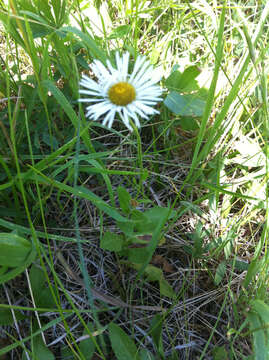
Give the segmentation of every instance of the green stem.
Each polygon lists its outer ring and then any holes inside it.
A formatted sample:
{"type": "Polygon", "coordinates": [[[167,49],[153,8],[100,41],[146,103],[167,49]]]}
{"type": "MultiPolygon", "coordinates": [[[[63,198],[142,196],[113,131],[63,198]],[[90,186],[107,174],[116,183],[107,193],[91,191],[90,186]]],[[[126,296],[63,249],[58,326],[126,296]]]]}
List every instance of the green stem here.
{"type": "Polygon", "coordinates": [[[137,139],[137,164],[140,169],[139,188],[139,189],[137,197],[141,192],[143,195],[143,182],[145,174],[143,167],[143,158],[142,147],[141,138],[138,129],[135,125],[131,119],[130,118],[130,123],[134,131],[135,135],[137,139]]]}

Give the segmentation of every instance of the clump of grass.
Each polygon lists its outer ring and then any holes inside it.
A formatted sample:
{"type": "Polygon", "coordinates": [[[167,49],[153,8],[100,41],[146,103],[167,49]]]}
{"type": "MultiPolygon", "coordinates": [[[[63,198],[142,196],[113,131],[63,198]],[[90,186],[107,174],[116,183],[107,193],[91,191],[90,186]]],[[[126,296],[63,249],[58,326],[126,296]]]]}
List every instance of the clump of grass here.
{"type": "Polygon", "coordinates": [[[265,359],[268,352],[268,224],[268,66],[268,5],[265,1],[236,3],[144,1],[121,2],[117,1],[72,2],[66,1],[10,0],[0,2],[1,36],[0,109],[0,190],[0,281],[2,285],[0,293],[0,355],[30,359],[76,358],[81,359],[265,359]],[[117,119],[111,129],[85,117],[85,106],[79,102],[79,82],[83,73],[93,78],[90,66],[94,60],[113,62],[117,52],[121,53],[130,52],[130,71],[138,56],[144,54],[162,73],[163,102],[158,103],[158,112],[131,132],[117,119]]]}

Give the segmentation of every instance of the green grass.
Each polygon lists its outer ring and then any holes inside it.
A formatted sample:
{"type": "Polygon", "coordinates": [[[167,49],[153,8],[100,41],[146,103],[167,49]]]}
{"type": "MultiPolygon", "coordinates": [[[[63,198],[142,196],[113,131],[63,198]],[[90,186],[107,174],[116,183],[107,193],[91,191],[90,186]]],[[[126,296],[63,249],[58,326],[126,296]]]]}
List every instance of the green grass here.
{"type": "Polygon", "coordinates": [[[268,43],[269,5],[265,0],[228,2],[200,1],[137,1],[1,0],[0,5],[1,34],[0,39],[0,280],[0,358],[37,359],[214,359],[267,359],[269,350],[268,247],[268,43]],[[111,130],[85,117],[85,103],[79,103],[79,81],[83,72],[91,77],[90,66],[93,59],[114,61],[115,51],[131,53],[131,63],[143,53],[162,74],[163,102],[158,104],[159,114],[146,121],[141,120],[142,127],[130,133],[120,121],[115,121],[111,130]]]}

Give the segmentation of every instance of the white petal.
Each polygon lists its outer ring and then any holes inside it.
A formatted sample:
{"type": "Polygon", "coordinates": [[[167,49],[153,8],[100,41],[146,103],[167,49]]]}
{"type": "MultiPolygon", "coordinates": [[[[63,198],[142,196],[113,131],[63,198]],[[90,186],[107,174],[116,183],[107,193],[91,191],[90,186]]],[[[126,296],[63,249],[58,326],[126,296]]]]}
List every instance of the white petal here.
{"type": "Polygon", "coordinates": [[[82,78],[82,79],[79,84],[84,87],[91,89],[95,89],[98,90],[100,87],[100,85],[91,79],[89,78],[85,79],[87,78],[82,78]]]}
{"type": "Polygon", "coordinates": [[[111,108],[110,104],[107,104],[101,103],[99,104],[95,104],[90,106],[87,113],[87,116],[93,118],[94,120],[98,120],[97,119],[108,111],[112,109],[111,108]]]}
{"type": "Polygon", "coordinates": [[[130,83],[133,80],[139,70],[139,69],[146,60],[144,57],[138,56],[138,58],[136,60],[133,71],[131,75],[129,81],[130,79],[130,83]]]}
{"type": "Polygon", "coordinates": [[[80,94],[84,94],[89,95],[98,96],[99,94],[99,92],[86,90],[80,89],[79,92],[80,94]]]}
{"type": "Polygon", "coordinates": [[[115,113],[116,111],[115,109],[111,109],[105,117],[102,122],[102,123],[105,127],[108,122],[108,125],[107,125],[109,129],[111,127],[114,120],[115,113]]]}
{"type": "Polygon", "coordinates": [[[137,116],[135,112],[131,111],[127,111],[129,110],[128,105],[126,109],[129,116],[130,117],[135,121],[135,126],[136,124],[137,128],[140,128],[140,123],[137,116]]]}
{"type": "Polygon", "coordinates": [[[155,113],[159,113],[158,111],[153,108],[143,104],[143,103],[139,101],[135,101],[136,107],[140,109],[146,114],[147,114],[151,115],[155,113]]]}
{"type": "Polygon", "coordinates": [[[133,131],[133,130],[129,122],[129,118],[125,108],[122,108],[122,112],[120,111],[119,110],[119,114],[123,122],[127,128],[131,131],[133,131]]]}
{"type": "Polygon", "coordinates": [[[103,102],[104,100],[104,98],[98,98],[100,99],[96,98],[90,98],[92,99],[86,98],[80,98],[82,99],[78,99],[78,102],[92,103],[97,102],[103,102]]]}
{"type": "Polygon", "coordinates": [[[134,103],[128,105],[129,111],[133,113],[138,113],[139,116],[145,119],[148,119],[148,116],[141,111],[140,108],[135,105],[136,102],[132,102],[134,103]]]}

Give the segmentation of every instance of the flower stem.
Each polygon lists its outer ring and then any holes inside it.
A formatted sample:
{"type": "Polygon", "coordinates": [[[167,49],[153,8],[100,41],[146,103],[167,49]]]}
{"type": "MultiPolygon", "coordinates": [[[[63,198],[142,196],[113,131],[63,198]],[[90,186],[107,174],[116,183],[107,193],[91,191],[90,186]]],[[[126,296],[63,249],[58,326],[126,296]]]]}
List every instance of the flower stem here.
{"type": "Polygon", "coordinates": [[[138,129],[131,119],[129,119],[131,125],[133,129],[137,139],[137,158],[138,166],[140,169],[139,187],[138,196],[141,192],[143,195],[143,182],[145,178],[145,172],[143,168],[143,158],[142,147],[141,138],[138,129]]]}

